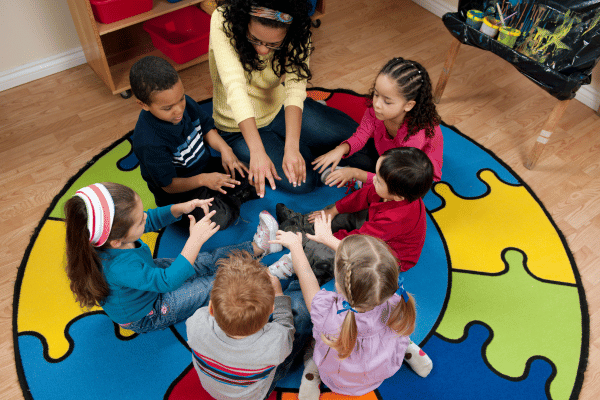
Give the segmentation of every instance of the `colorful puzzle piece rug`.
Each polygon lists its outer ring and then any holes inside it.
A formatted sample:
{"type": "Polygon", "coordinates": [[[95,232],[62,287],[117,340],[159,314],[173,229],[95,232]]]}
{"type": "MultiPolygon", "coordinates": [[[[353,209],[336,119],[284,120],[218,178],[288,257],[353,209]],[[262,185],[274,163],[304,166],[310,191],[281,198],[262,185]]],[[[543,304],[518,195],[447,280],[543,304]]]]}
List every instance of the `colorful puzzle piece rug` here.
{"type": "MultiPolygon", "coordinates": [[[[444,125],[444,155],[443,178],[425,197],[428,214],[426,243],[417,266],[404,274],[405,285],[418,301],[417,329],[411,338],[431,356],[435,366],[427,378],[421,378],[406,366],[377,389],[359,399],[573,399],[579,395],[587,362],[589,335],[589,316],[581,279],[565,239],[532,190],[496,156],[453,128],[444,125]]],[[[84,312],[73,299],[65,273],[63,204],[80,187],[107,180],[127,184],[140,194],[146,207],[154,207],[154,200],[140,174],[136,157],[132,154],[129,134],[96,156],[66,184],[48,209],[31,239],[17,276],[14,295],[13,335],[17,370],[25,398],[38,400],[129,399],[208,399],[191,364],[184,323],[159,332],[138,335],[114,325],[99,308],[84,312]]],[[[344,189],[321,187],[307,195],[293,195],[269,189],[264,199],[243,203],[240,222],[210,239],[205,249],[251,239],[263,208],[274,214],[278,201],[297,211],[306,212],[326,206],[344,195],[344,189]]],[[[365,107],[364,98],[345,90],[312,89],[309,95],[347,113],[359,122],[365,107]]],[[[184,245],[185,232],[170,226],[159,233],[148,234],[143,237],[157,257],[174,257],[184,245]]],[[[302,370],[297,369],[281,383],[270,399],[296,400],[302,370]]],[[[320,399],[349,398],[325,391],[320,399]]],[[[263,261],[268,264],[281,256],[275,253],[263,261]]],[[[211,113],[211,101],[201,103],[211,113]]]]}

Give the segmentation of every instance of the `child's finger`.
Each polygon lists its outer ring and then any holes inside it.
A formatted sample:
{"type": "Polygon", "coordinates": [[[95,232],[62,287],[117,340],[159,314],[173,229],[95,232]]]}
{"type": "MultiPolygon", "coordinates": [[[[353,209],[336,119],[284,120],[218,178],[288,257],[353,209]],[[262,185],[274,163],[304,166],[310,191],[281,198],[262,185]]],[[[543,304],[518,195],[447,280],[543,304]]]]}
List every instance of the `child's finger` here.
{"type": "Polygon", "coordinates": [[[196,222],[195,217],[191,214],[188,215],[188,216],[190,220],[190,226],[194,226],[196,222]]]}

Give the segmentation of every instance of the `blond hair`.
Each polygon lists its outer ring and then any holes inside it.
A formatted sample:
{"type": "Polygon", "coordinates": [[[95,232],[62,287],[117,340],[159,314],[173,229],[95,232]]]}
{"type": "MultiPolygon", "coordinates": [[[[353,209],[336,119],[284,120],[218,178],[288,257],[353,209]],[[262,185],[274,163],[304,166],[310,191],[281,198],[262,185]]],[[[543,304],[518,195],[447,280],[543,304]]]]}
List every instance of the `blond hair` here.
{"type": "Polygon", "coordinates": [[[275,293],[266,267],[262,265],[246,251],[235,250],[226,258],[218,260],[219,267],[216,274],[211,293],[211,299],[214,318],[219,326],[228,336],[246,336],[256,333],[267,324],[269,317],[273,310],[275,293]]]}
{"type": "MultiPolygon", "coordinates": [[[[398,281],[399,273],[397,260],[386,243],[375,237],[364,235],[351,235],[341,241],[335,256],[335,278],[341,293],[353,309],[368,311],[386,302],[398,289],[398,281]]],[[[329,346],[338,352],[338,357],[342,360],[350,356],[356,344],[357,334],[357,326],[354,312],[347,311],[337,339],[330,339],[321,334],[322,340],[329,346]]],[[[415,303],[412,295],[408,294],[408,303],[401,299],[389,314],[386,325],[400,335],[410,335],[414,330],[416,315],[415,303]]]]}

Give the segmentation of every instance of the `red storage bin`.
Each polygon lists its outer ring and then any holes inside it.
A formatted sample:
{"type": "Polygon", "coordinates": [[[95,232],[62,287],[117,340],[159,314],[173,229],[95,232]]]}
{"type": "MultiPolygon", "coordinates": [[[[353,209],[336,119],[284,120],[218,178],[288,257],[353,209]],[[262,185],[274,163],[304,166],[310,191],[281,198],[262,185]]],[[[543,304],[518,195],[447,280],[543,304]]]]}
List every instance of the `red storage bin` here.
{"type": "Polygon", "coordinates": [[[210,23],[210,16],[201,10],[194,6],[189,6],[149,20],[144,23],[143,27],[150,35],[153,45],[171,59],[180,65],[208,52],[210,23]]]}
{"type": "Polygon", "coordinates": [[[153,8],[153,0],[90,0],[92,10],[96,20],[99,22],[107,24],[149,11],[153,8]]]}

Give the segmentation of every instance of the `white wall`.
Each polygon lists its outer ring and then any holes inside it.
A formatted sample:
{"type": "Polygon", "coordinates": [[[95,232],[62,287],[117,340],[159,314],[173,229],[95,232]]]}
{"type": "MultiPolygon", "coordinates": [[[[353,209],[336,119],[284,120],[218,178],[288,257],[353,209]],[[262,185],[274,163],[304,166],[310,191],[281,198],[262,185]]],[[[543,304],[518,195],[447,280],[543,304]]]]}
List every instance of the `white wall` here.
{"type": "Polygon", "coordinates": [[[33,80],[85,63],[85,60],[77,34],[66,0],[0,0],[0,91],[33,80]]]}
{"type": "MultiPolygon", "coordinates": [[[[0,0],[0,91],[85,63],[85,59],[66,0],[0,0]]],[[[577,99],[596,110],[600,104],[600,67],[596,67],[592,75],[592,84],[584,86],[577,92],[577,99]]],[[[440,17],[445,13],[457,10],[458,0],[412,0],[440,17]]]]}

